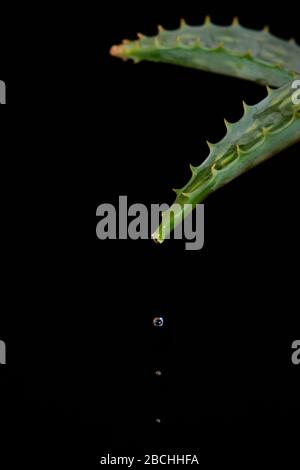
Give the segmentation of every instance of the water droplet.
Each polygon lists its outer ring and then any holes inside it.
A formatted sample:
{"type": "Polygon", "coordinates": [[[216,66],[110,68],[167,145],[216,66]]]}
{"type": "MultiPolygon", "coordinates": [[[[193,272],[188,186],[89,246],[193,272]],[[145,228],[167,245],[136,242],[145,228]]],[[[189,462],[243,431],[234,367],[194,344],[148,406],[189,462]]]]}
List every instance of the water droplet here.
{"type": "Polygon", "coordinates": [[[156,327],[162,327],[164,323],[163,317],[155,317],[153,320],[153,325],[156,327]]]}

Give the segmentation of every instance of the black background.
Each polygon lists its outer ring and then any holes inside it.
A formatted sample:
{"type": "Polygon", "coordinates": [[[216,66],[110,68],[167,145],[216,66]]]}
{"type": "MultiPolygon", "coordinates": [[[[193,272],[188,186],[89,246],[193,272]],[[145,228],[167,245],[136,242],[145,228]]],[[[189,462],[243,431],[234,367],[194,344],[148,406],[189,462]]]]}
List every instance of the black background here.
{"type": "Polygon", "coordinates": [[[236,14],[243,25],[258,29],[269,23],[273,33],[283,38],[297,37],[299,26],[293,4],[285,3],[283,11],[260,5],[220,6],[213,2],[186,2],[178,7],[169,2],[130,2],[121,4],[80,5],[65,12],[56,7],[34,12],[34,26],[22,20],[22,12],[3,42],[1,76],[7,83],[8,105],[1,132],[8,145],[3,161],[3,210],[9,221],[2,233],[13,243],[12,249],[4,248],[9,260],[4,272],[0,338],[7,342],[8,365],[1,368],[1,427],[4,432],[1,456],[13,460],[72,463],[80,459],[87,467],[107,452],[127,455],[160,450],[183,453],[195,450],[203,460],[244,461],[246,455],[269,462],[271,458],[293,454],[299,421],[299,369],[291,363],[291,343],[297,338],[299,242],[298,211],[299,146],[292,147],[210,196],[205,205],[205,246],[200,252],[185,252],[183,242],[169,240],[159,247],[150,241],[101,241],[96,238],[93,214],[99,203],[118,203],[118,195],[127,195],[129,203],[172,203],[171,187],[182,187],[189,177],[188,162],[197,165],[207,156],[206,139],[215,142],[224,136],[223,117],[233,122],[242,116],[242,99],[252,105],[265,96],[265,90],[256,84],[162,64],[127,64],[109,56],[109,48],[126,37],[134,39],[136,31],[154,35],[157,23],[174,29],[182,16],[191,24],[201,24],[208,12],[216,24],[229,24],[236,14]],[[164,328],[155,329],[151,321],[157,315],[164,316],[164,328]],[[163,377],[155,377],[155,369],[162,369],[163,377]]]}

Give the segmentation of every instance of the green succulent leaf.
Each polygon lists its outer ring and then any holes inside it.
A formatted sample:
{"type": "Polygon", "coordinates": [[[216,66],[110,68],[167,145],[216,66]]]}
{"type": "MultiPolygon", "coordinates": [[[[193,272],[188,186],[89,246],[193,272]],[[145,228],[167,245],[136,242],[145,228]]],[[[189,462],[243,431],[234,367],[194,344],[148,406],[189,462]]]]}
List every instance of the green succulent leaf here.
{"type": "Polygon", "coordinates": [[[192,176],[189,182],[181,189],[176,190],[176,200],[168,212],[163,213],[161,227],[151,236],[155,241],[162,242],[176,226],[180,223],[187,214],[185,205],[189,204],[193,207],[197,204],[202,202],[206,197],[238,176],[291,145],[300,140],[300,104],[294,104],[292,98],[295,91],[292,87],[293,81],[276,90],[268,90],[268,96],[261,102],[253,106],[245,106],[244,116],[238,122],[231,124],[227,123],[227,131],[225,137],[219,142],[215,144],[209,144],[210,150],[209,155],[199,167],[191,167],[192,176]],[[175,208],[174,218],[170,217],[169,212],[175,208]]]}
{"type": "Polygon", "coordinates": [[[280,88],[273,90],[267,87],[268,93],[265,99],[253,106],[244,105],[244,115],[237,123],[226,123],[226,134],[220,142],[209,145],[209,154],[202,164],[196,167],[191,166],[192,175],[190,181],[181,189],[176,190],[176,200],[169,210],[162,214],[162,223],[152,236],[155,241],[161,243],[198,203],[202,202],[207,196],[240,175],[300,140],[300,108],[299,99],[293,99],[295,92],[293,85],[295,79],[300,79],[300,47],[292,40],[286,41],[273,36],[266,27],[261,31],[255,31],[242,27],[236,18],[230,26],[216,26],[207,17],[203,25],[198,27],[188,25],[182,20],[179,30],[167,31],[160,27],[157,37],[147,37],[139,34],[136,41],[125,40],[121,45],[112,47],[111,54],[124,59],[132,59],[136,62],[143,60],[169,63],[223,74],[250,80],[280,88]]]}
{"type": "Polygon", "coordinates": [[[183,22],[178,30],[170,31],[159,27],[158,36],[150,37],[139,34],[139,39],[132,41],[125,40],[121,45],[112,47],[111,54],[124,59],[131,59],[138,62],[143,60],[168,63],[194,68],[227,75],[250,80],[263,84],[278,87],[288,82],[293,76],[294,72],[300,73],[300,48],[293,40],[288,41],[277,38],[265,28],[261,31],[256,31],[240,26],[236,19],[231,26],[217,26],[206,20],[202,26],[190,26],[183,22]]]}

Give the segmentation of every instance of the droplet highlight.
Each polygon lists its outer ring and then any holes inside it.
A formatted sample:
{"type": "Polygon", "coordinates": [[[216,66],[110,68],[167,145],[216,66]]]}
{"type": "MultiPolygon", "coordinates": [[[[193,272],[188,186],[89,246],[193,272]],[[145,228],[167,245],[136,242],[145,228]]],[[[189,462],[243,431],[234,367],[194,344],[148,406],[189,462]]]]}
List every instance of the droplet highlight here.
{"type": "Polygon", "coordinates": [[[163,326],[164,325],[164,321],[163,317],[155,317],[153,320],[153,324],[155,327],[159,327],[158,328],[163,326]]]}

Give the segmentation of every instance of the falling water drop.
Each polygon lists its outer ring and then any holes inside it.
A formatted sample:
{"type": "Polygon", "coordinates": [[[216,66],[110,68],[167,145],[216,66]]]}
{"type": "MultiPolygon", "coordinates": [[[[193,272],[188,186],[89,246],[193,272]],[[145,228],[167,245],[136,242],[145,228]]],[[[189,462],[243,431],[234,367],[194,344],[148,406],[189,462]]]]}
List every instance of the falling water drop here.
{"type": "Polygon", "coordinates": [[[164,323],[164,321],[163,317],[155,317],[153,320],[153,325],[156,327],[162,327],[164,323]]]}

